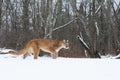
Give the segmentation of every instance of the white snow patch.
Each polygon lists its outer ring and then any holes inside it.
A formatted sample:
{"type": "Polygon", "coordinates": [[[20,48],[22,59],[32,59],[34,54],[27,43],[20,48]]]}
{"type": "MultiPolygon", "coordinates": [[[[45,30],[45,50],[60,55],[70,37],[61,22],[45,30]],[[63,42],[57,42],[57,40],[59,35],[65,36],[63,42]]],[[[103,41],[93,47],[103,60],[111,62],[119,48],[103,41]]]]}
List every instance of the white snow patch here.
{"type": "Polygon", "coordinates": [[[53,59],[50,57],[45,57],[47,56],[40,57],[36,60],[33,59],[33,56],[29,56],[28,58],[24,59],[20,56],[15,58],[11,58],[10,55],[6,54],[0,54],[0,79],[3,80],[119,80],[120,68],[120,63],[119,59],[96,59],[74,58],[64,58],[58,57],[57,59],[53,59]],[[7,58],[4,58],[4,56],[7,56],[7,58]]]}

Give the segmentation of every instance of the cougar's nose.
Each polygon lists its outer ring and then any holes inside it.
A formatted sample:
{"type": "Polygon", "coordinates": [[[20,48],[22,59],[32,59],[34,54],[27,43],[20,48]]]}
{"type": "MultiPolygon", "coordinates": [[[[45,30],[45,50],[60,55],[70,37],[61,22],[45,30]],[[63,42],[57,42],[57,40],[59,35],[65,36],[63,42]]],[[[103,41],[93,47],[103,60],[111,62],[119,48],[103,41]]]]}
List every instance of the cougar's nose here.
{"type": "Polygon", "coordinates": [[[66,49],[69,49],[69,46],[66,46],[66,49]]]}

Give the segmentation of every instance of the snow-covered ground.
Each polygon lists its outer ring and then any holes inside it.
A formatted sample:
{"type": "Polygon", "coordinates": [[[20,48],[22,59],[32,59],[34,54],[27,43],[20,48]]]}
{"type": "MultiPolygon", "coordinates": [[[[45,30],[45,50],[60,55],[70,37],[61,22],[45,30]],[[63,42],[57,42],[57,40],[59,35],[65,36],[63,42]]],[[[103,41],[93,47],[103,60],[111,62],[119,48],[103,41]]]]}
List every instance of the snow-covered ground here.
{"type": "Polygon", "coordinates": [[[120,75],[120,60],[118,59],[96,59],[74,58],[64,58],[60,57],[56,59],[52,59],[51,57],[47,57],[47,56],[40,57],[36,60],[33,59],[33,56],[29,56],[28,58],[24,59],[22,59],[22,56],[18,56],[18,57],[8,54],[0,54],[0,80],[120,80],[119,73],[120,75]]]}

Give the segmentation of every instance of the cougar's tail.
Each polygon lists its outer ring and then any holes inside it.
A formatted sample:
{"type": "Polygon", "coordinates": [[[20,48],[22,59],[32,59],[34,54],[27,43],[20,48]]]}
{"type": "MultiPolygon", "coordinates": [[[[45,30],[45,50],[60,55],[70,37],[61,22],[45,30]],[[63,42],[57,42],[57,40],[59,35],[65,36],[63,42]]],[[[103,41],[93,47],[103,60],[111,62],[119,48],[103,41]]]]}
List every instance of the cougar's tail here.
{"type": "Polygon", "coordinates": [[[9,51],[8,54],[19,55],[21,55],[26,53],[28,52],[24,49],[17,51],[9,51]]]}

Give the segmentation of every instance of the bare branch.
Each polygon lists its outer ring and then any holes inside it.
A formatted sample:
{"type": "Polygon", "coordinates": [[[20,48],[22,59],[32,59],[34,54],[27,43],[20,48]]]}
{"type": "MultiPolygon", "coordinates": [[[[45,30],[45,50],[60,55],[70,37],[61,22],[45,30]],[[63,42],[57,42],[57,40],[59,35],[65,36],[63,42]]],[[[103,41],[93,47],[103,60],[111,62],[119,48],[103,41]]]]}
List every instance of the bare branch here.
{"type": "Polygon", "coordinates": [[[83,46],[87,49],[90,49],[81,36],[77,35],[78,39],[82,42],[83,46]]]}
{"type": "Polygon", "coordinates": [[[100,10],[102,6],[100,5],[95,12],[96,15],[100,10]]]}
{"type": "Polygon", "coordinates": [[[63,25],[53,29],[53,31],[57,31],[56,30],[64,27],[68,25],[74,21],[75,20],[79,18],[76,18],[72,20],[63,25]]]}
{"type": "Polygon", "coordinates": [[[95,26],[97,34],[98,37],[99,35],[99,31],[98,24],[99,23],[95,22],[95,26]]]}
{"type": "MultiPolygon", "coordinates": [[[[74,21],[75,20],[79,18],[75,18],[65,24],[63,25],[53,29],[52,31],[55,31],[68,25],[74,21]]],[[[51,34],[49,33],[45,36],[49,36],[51,34]]]]}

